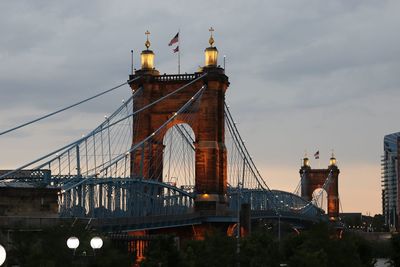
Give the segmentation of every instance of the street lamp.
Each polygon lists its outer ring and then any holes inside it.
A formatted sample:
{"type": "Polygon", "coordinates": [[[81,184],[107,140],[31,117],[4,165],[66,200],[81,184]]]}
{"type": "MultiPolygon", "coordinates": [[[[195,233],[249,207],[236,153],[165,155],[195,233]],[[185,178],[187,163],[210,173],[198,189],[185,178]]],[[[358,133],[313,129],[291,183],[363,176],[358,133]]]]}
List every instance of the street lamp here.
{"type": "Polygon", "coordinates": [[[90,244],[93,250],[94,249],[100,249],[103,245],[103,240],[99,237],[95,236],[97,237],[93,237],[90,242],[90,244]]]}
{"type": "Polygon", "coordinates": [[[96,236],[97,237],[93,237],[90,242],[90,246],[92,247],[94,255],[96,249],[100,249],[103,245],[103,241],[100,237],[96,236]]]}
{"type": "Polygon", "coordinates": [[[237,237],[236,241],[237,249],[236,251],[238,258],[237,266],[240,267],[240,262],[239,258],[240,252],[240,242],[241,234],[240,215],[240,209],[241,201],[240,196],[241,198],[241,192],[240,190],[243,185],[241,182],[238,182],[237,191],[237,237]]]}
{"type": "Polygon", "coordinates": [[[5,262],[6,258],[6,251],[2,245],[0,245],[0,266],[5,262]]]}
{"type": "Polygon", "coordinates": [[[69,249],[73,249],[73,253],[75,256],[75,252],[80,243],[78,238],[73,236],[69,238],[68,237],[67,244],[67,245],[69,249]]]}
{"type": "MultiPolygon", "coordinates": [[[[68,248],[73,249],[73,255],[75,255],[75,252],[78,247],[80,243],[78,238],[74,236],[68,238],[67,243],[68,248]]],[[[95,249],[100,249],[103,245],[103,241],[100,237],[96,236],[90,240],[90,245],[92,248],[95,255],[95,249]]],[[[86,254],[86,252],[83,253],[86,254]]]]}

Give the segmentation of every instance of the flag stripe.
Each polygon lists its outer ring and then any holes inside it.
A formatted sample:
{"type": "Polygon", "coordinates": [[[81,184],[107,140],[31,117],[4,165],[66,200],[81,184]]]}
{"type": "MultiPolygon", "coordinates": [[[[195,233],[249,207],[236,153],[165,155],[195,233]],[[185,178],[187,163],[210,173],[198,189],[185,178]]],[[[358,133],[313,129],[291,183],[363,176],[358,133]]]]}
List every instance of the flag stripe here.
{"type": "Polygon", "coordinates": [[[179,40],[179,31],[171,40],[168,45],[171,46],[175,43],[177,43],[179,40]]]}

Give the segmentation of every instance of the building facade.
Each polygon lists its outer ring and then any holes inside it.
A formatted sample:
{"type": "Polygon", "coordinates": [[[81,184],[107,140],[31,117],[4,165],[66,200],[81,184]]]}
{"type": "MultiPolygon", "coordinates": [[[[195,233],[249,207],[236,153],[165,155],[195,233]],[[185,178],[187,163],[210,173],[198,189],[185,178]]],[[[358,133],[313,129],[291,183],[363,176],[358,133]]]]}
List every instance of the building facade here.
{"type": "Polygon", "coordinates": [[[394,229],[394,228],[398,229],[400,200],[400,192],[399,188],[400,180],[400,172],[399,174],[400,166],[400,132],[391,134],[384,136],[384,152],[382,156],[381,162],[381,166],[382,174],[381,172],[382,195],[382,211],[385,219],[385,223],[389,228],[394,229]]]}

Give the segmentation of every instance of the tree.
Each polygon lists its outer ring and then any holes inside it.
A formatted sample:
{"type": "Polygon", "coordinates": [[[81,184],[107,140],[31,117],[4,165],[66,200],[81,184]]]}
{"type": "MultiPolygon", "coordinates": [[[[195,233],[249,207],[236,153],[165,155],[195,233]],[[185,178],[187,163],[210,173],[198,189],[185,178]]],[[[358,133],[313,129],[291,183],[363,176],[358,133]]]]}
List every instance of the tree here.
{"type": "Polygon", "coordinates": [[[400,267],[400,234],[393,234],[391,238],[392,251],[391,256],[390,258],[393,266],[396,267],[400,267]]]}
{"type": "Polygon", "coordinates": [[[332,228],[325,224],[317,224],[309,230],[303,232],[299,235],[293,236],[289,236],[284,242],[284,248],[283,253],[290,266],[323,266],[332,267],[341,266],[364,267],[370,267],[374,266],[374,261],[372,255],[372,249],[369,243],[360,237],[353,235],[349,233],[345,233],[342,239],[338,238],[336,231],[336,229],[332,228]]]}
{"type": "Polygon", "coordinates": [[[155,240],[151,240],[145,254],[145,259],[141,262],[140,266],[146,267],[173,266],[181,266],[183,265],[182,261],[182,257],[177,247],[173,236],[158,236],[155,240]]]}
{"type": "Polygon", "coordinates": [[[234,266],[236,258],[236,244],[235,239],[232,238],[217,232],[211,234],[206,236],[204,240],[194,240],[190,241],[185,244],[184,258],[185,266],[196,267],[211,267],[230,266],[234,266]]]}
{"type": "Polygon", "coordinates": [[[279,249],[279,244],[269,233],[264,230],[259,230],[254,232],[249,236],[242,239],[240,258],[241,266],[248,266],[253,267],[259,266],[272,267],[279,266],[281,259],[279,249]]]}
{"type": "Polygon", "coordinates": [[[12,245],[7,258],[9,266],[18,265],[25,267],[35,267],[39,266],[43,267],[74,266],[79,265],[79,262],[87,262],[88,266],[128,266],[133,262],[127,251],[122,251],[114,247],[113,243],[105,236],[90,230],[85,229],[85,225],[76,224],[75,226],[61,225],[56,227],[43,229],[34,231],[14,231],[11,237],[12,241],[12,245]],[[95,257],[91,256],[93,252],[90,246],[90,239],[95,236],[101,236],[104,243],[103,247],[97,252],[95,257]],[[66,246],[66,241],[70,236],[75,236],[79,238],[80,244],[74,255],[72,251],[66,246]]]}

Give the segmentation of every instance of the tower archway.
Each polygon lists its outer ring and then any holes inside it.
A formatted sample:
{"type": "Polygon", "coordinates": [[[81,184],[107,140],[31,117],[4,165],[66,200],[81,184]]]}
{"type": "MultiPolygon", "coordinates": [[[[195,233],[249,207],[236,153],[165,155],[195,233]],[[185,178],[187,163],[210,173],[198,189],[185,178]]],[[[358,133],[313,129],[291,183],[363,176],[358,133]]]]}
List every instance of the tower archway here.
{"type": "Polygon", "coordinates": [[[164,151],[163,156],[163,181],[170,184],[184,189],[191,192],[194,188],[195,180],[195,134],[189,124],[185,123],[177,123],[168,129],[163,138],[164,151]]]}
{"type": "Polygon", "coordinates": [[[330,220],[336,220],[339,216],[339,202],[338,181],[338,177],[340,172],[336,164],[336,160],[332,154],[332,158],[330,160],[330,164],[327,169],[312,169],[309,162],[308,158],[303,158],[303,165],[300,170],[301,184],[301,197],[308,201],[312,201],[313,197],[313,192],[318,189],[326,189],[327,197],[327,213],[330,220]],[[329,179],[328,184],[326,184],[328,176],[330,176],[329,179]]]}

